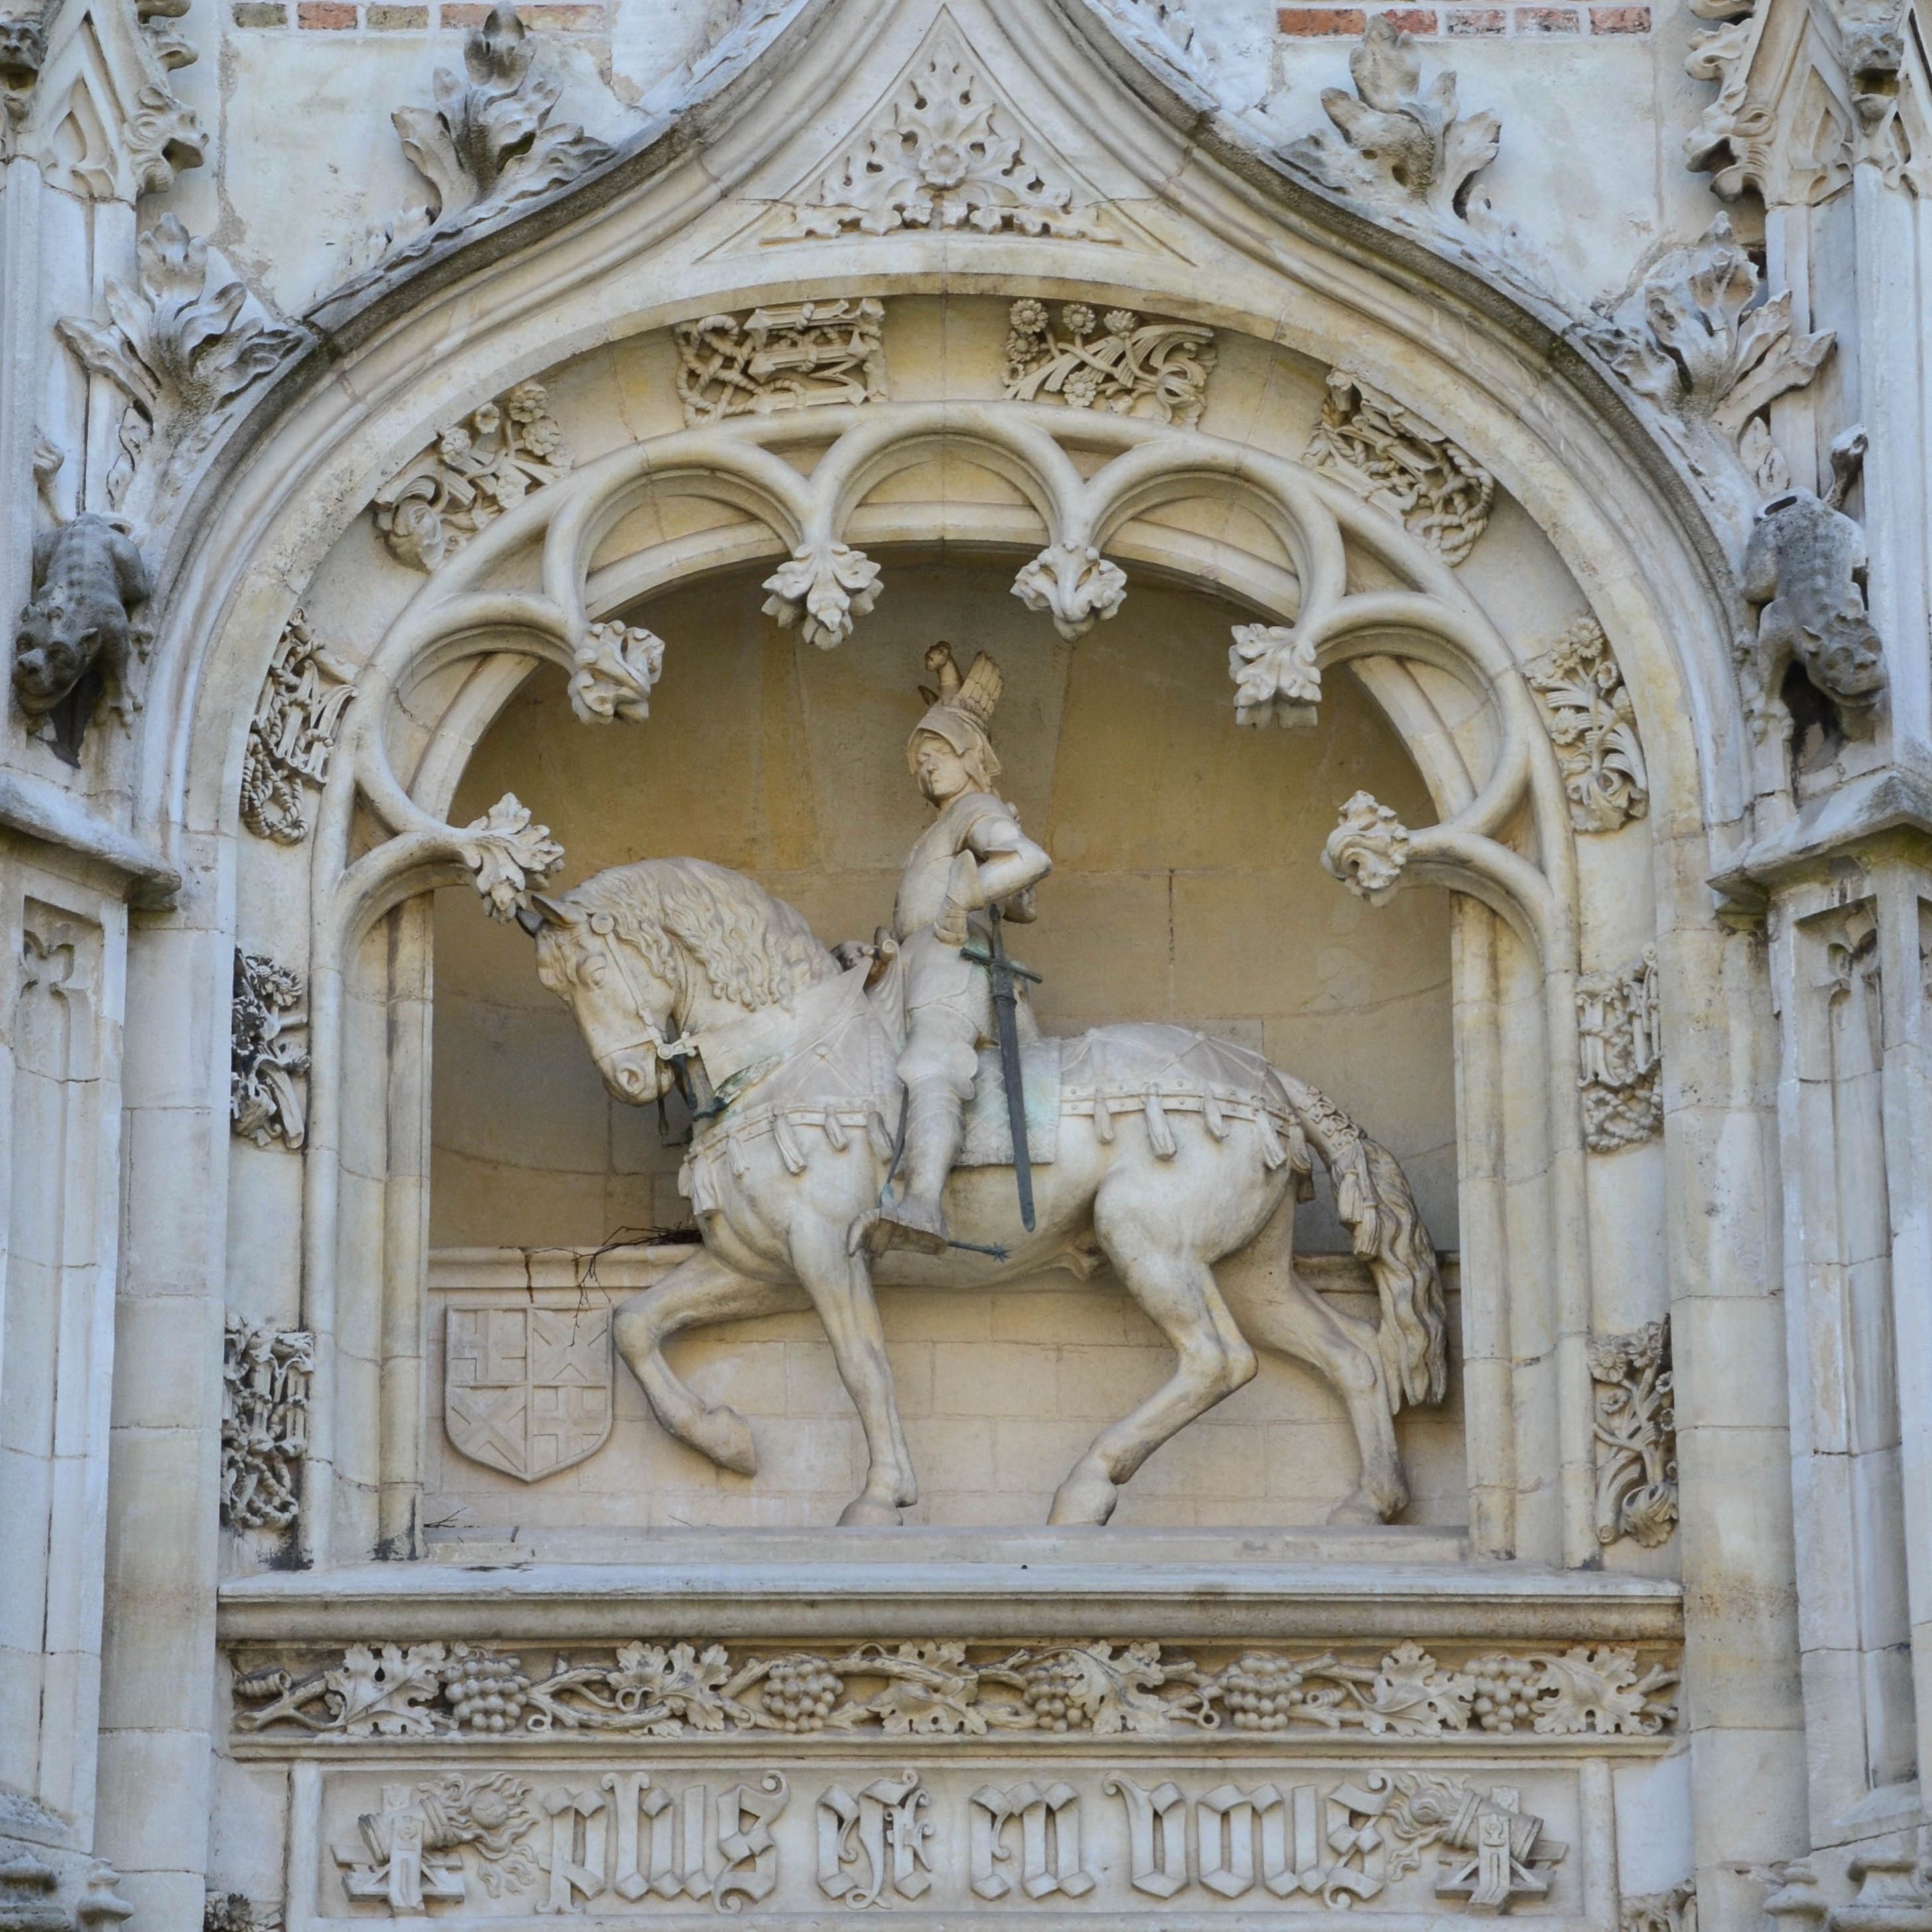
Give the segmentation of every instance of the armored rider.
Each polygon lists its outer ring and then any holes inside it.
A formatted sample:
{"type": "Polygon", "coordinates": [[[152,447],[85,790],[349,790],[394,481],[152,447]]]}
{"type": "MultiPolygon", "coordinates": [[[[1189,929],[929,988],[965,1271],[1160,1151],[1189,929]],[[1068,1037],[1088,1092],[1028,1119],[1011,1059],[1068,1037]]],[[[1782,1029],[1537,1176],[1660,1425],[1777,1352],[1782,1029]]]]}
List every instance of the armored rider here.
{"type": "Polygon", "coordinates": [[[902,874],[892,923],[903,964],[907,1034],[896,1066],[906,1096],[897,1196],[866,1219],[868,1245],[875,1252],[897,1244],[938,1253],[947,1243],[940,1195],[963,1144],[964,1105],[972,1094],[979,1047],[995,1040],[988,968],[962,954],[964,946],[987,954],[989,908],[1008,920],[1029,922],[1036,916],[1034,889],[1052,866],[1048,853],[1022,832],[1016,810],[990,788],[1000,768],[986,729],[1003,687],[998,667],[982,652],[962,679],[947,644],[929,650],[925,663],[938,677],[938,690],[921,688],[929,706],[908,740],[906,757],[915,781],[938,815],[913,848],[902,874]]]}

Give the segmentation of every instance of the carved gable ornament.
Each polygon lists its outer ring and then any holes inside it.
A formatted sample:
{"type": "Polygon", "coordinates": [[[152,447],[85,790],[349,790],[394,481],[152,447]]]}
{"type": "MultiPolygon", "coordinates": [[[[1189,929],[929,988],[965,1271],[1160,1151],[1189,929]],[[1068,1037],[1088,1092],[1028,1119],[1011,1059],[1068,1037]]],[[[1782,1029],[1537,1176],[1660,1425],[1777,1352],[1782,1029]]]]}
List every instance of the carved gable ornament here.
{"type": "Polygon", "coordinates": [[[775,217],[759,231],[766,244],[911,231],[1028,236],[1117,244],[1124,231],[1088,184],[1014,104],[958,25],[942,9],[917,52],[884,96],[832,156],[780,198],[775,217]]]}
{"type": "Polygon", "coordinates": [[[467,1458],[526,1482],[534,1482],[588,1459],[608,1439],[613,1422],[613,1360],[608,1311],[548,1309],[458,1301],[447,1307],[444,1415],[449,1440],[467,1458]]]}

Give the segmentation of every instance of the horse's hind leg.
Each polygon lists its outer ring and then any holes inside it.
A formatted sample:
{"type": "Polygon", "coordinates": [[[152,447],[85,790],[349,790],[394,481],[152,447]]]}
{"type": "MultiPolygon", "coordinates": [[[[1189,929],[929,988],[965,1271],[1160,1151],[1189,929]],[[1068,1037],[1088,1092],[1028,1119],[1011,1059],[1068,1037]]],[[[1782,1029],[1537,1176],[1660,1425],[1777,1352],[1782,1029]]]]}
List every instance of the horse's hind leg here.
{"type": "Polygon", "coordinates": [[[664,1430],[720,1466],[748,1477],[757,1473],[757,1456],[751,1431],[741,1414],[728,1406],[707,1406],[670,1370],[661,1351],[664,1340],[686,1328],[772,1314],[802,1311],[811,1304],[795,1285],[758,1281],[740,1275],[702,1247],[659,1282],[621,1305],[613,1318],[613,1332],[616,1348],[640,1384],[655,1415],[664,1430]]]}
{"type": "Polygon", "coordinates": [[[1331,1523],[1387,1522],[1406,1505],[1409,1492],[1396,1440],[1376,1330],[1371,1324],[1335,1308],[1291,1270],[1286,1289],[1258,1288],[1252,1294],[1236,1293],[1233,1306],[1244,1332],[1255,1342],[1292,1356],[1314,1368],[1333,1385],[1345,1403],[1358,1443],[1361,1467],[1358,1486],[1329,1515],[1331,1523]]]}
{"type": "Polygon", "coordinates": [[[1104,1187],[1096,1208],[1096,1228],[1102,1246],[1128,1289],[1174,1346],[1178,1360],[1175,1375],[1154,1394],[1100,1433],[1060,1486],[1048,1520],[1053,1525],[1104,1524],[1115,1507],[1120,1485],[1130,1479],[1157,1448],[1186,1425],[1252,1378],[1257,1360],[1223,1303],[1210,1268],[1196,1256],[1166,1246],[1156,1231],[1162,1219],[1158,1201],[1131,1206],[1124,1190],[1111,1201],[1104,1187]]]}

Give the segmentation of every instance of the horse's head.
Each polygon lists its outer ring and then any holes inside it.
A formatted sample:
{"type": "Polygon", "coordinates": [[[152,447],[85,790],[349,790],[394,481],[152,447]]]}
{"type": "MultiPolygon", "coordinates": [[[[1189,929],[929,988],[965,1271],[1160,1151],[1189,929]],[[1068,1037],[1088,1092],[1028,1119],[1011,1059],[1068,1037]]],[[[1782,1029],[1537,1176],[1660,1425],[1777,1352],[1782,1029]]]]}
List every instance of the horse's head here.
{"type": "Polygon", "coordinates": [[[622,936],[611,911],[578,902],[574,893],[554,898],[535,897],[542,922],[535,930],[538,980],[571,1006],[607,1088],[620,1101],[646,1106],[666,1094],[675,1079],[674,1063],[663,1053],[668,1030],[674,1024],[679,988],[659,971],[646,952],[622,936]]]}

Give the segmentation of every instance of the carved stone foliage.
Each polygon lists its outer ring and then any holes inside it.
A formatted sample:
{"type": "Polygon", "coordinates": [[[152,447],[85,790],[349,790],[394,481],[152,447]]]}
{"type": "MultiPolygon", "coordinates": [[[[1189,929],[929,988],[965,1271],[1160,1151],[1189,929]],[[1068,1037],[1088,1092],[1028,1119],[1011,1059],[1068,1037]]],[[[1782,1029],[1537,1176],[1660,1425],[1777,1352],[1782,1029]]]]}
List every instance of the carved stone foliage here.
{"type": "Polygon", "coordinates": [[[1454,566],[1466,559],[1486,528],[1496,493],[1494,478],[1481,465],[1420,415],[1357,376],[1338,370],[1330,374],[1321,416],[1304,459],[1402,519],[1408,530],[1454,566]]]}
{"type": "Polygon", "coordinates": [[[1745,552],[1743,587],[1747,602],[1757,607],[1756,682],[1766,698],[1777,695],[1787,668],[1795,663],[1815,688],[1832,704],[1847,736],[1870,736],[1888,683],[1882,644],[1868,613],[1867,552],[1862,529],[1842,508],[1863,460],[1866,436],[1860,429],[1840,439],[1831,452],[1835,478],[1824,499],[1807,490],[1790,490],[1766,504],[1759,513],[1745,552]]]}
{"type": "Polygon", "coordinates": [[[249,730],[241,782],[240,813],[242,821],[256,836],[286,844],[299,844],[308,834],[307,792],[324,784],[342,715],[354,697],[354,668],[322,644],[298,609],[285,626],[264,681],[249,730]]]}
{"type": "Polygon", "coordinates": [[[308,1447],[310,1382],[314,1366],[313,1337],[304,1331],[275,1332],[230,1312],[226,1319],[223,1370],[221,1510],[223,1520],[236,1530],[286,1528],[299,1512],[300,1466],[308,1447]]]}
{"type": "Polygon", "coordinates": [[[1652,404],[1710,494],[1736,507],[1748,481],[1756,500],[1790,488],[1789,466],[1770,439],[1763,416],[1775,398],[1810,382],[1834,344],[1831,332],[1805,334],[1794,328],[1790,293],[1760,301],[1759,271],[1733,237],[1727,218],[1720,214],[1698,244],[1666,252],[1614,304],[1600,304],[1590,339],[1634,391],[1652,404]]]}
{"type": "Polygon", "coordinates": [[[264,1148],[278,1139],[291,1149],[301,1149],[306,1133],[303,1082],[309,1071],[309,1054],[300,1036],[307,1031],[306,992],[302,976],[262,956],[238,950],[236,958],[232,1016],[231,1119],[234,1132],[264,1148]]]}
{"type": "Polygon", "coordinates": [[[147,568],[122,519],[86,514],[35,538],[30,599],[22,611],[15,640],[12,680],[16,701],[34,732],[68,763],[77,764],[84,732],[102,696],[124,721],[140,704],[130,682],[133,662],[147,656],[153,634],[148,611],[153,588],[147,568]]]}
{"type": "Polygon", "coordinates": [[[513,794],[507,794],[484,815],[464,828],[464,839],[458,849],[462,860],[474,875],[473,883],[490,916],[506,922],[535,915],[530,898],[532,887],[562,866],[566,856],[563,848],[550,838],[548,826],[532,823],[532,814],[513,794]]]}
{"type": "Polygon", "coordinates": [[[1343,806],[1338,824],[1324,844],[1322,864],[1329,874],[1372,906],[1387,903],[1398,887],[1408,855],[1409,834],[1392,808],[1382,805],[1366,791],[1358,791],[1343,806]]]}
{"type": "Polygon", "coordinates": [[[663,670],[664,642],[648,628],[614,621],[591,624],[576,650],[568,691],[575,716],[585,722],[643,722],[649,716],[649,697],[663,670]]]}
{"type": "Polygon", "coordinates": [[[720,314],[677,325],[674,334],[680,361],[676,382],[687,424],[694,427],[741,415],[765,415],[819,405],[856,404],[885,400],[888,393],[883,338],[884,304],[873,298],[853,298],[762,307],[745,314],[720,314]]]}
{"type": "Polygon", "coordinates": [[[1675,1724],[1675,1664],[1612,1646],[1581,1646],[1558,1652],[1472,1656],[1450,1665],[1408,1642],[1378,1658],[1248,1652],[1204,1666],[1153,1642],[1072,1644],[999,1654],[953,1641],[910,1641],[822,1654],[635,1642],[550,1666],[461,1644],[356,1645],[323,1661],[268,1662],[238,1672],[236,1730],[240,1736],[538,1742],[566,1734],[769,1741],[774,1735],[839,1734],[965,1741],[997,1734],[1018,1745],[1076,1735],[1181,1738],[1227,1728],[1248,1735],[1432,1738],[1467,1733],[1497,1740],[1655,1735],[1675,1724]]]}
{"type": "Polygon", "coordinates": [[[1277,1900],[1342,1910],[1372,1900],[1394,1910],[1455,1907],[1486,1917],[1547,1897],[1552,1872],[1570,1852],[1514,1787],[1447,1767],[1298,1770],[1287,1786],[1236,1766],[1179,1783],[1149,1766],[1069,1766],[1065,1778],[970,1786],[929,1768],[795,1770],[814,1788],[794,1803],[791,1778],[774,1768],[735,1774],[705,1767],[606,1768],[596,1757],[528,1776],[505,1770],[450,1774],[374,1787],[351,1774],[331,1780],[348,1788],[329,1815],[354,1819],[352,1834],[334,1833],[333,1858],[347,1898],[385,1906],[392,1918],[422,1918],[427,1902],[467,1904],[466,1916],[656,1915],[682,1900],[728,1915],[760,1902],[781,1916],[897,1906],[1005,1917],[1042,1902],[1084,1900],[1135,1916],[1244,1904],[1249,1912],[1277,1900]],[[365,1792],[381,1806],[356,1813],[365,1792]]]}
{"type": "Polygon", "coordinates": [[[1252,624],[1233,626],[1229,658],[1230,673],[1236,684],[1237,717],[1238,723],[1264,727],[1272,721],[1286,728],[1312,728],[1321,697],[1321,674],[1312,639],[1304,639],[1292,626],[1252,624]]]}
{"type": "Polygon", "coordinates": [[[1594,1387],[1594,1430],[1597,1463],[1595,1520],[1598,1540],[1606,1546],[1626,1536],[1648,1548],[1666,1542],[1678,1520],[1678,1482],[1670,1325],[1667,1318],[1630,1333],[1594,1338],[1589,1346],[1589,1370],[1594,1387]]]}
{"type": "Polygon", "coordinates": [[[1619,1932],[1699,1932],[1695,1881],[1687,1881],[1666,1892],[1626,1896],[1620,1901],[1619,1932]]]}
{"type": "Polygon", "coordinates": [[[1058,634],[1070,642],[1088,633],[1096,621],[1114,616],[1124,602],[1128,584],[1124,572],[1092,545],[1070,538],[1050,544],[1017,573],[1012,591],[1030,610],[1052,614],[1058,634]]]}
{"type": "Polygon", "coordinates": [[[1080,408],[1103,408],[1114,414],[1150,418],[1190,428],[1198,427],[1218,354],[1212,329],[1196,324],[1144,321],[1134,311],[1117,308],[1098,318],[1091,306],[1078,302],[1062,304],[1056,325],[1043,302],[1027,297],[1013,303],[1006,346],[1005,394],[1009,399],[1028,402],[1058,400],[1080,408]]]}
{"type": "Polygon", "coordinates": [[[1580,975],[1576,992],[1585,1138],[1592,1151],[1607,1152],[1652,1138],[1663,1129],[1662,1098],[1659,1082],[1661,1043],[1657,999],[1656,948],[1651,946],[1628,968],[1580,975]]]}
{"type": "Polygon", "coordinates": [[[1527,680],[1538,695],[1563,776],[1574,828],[1584,832],[1612,831],[1647,812],[1647,776],[1633,706],[1608,640],[1594,618],[1586,614],[1567,624],[1552,646],[1525,667],[1527,680]]]}
{"type": "Polygon", "coordinates": [[[400,561],[430,572],[533,489],[555,480],[570,469],[572,460],[543,386],[532,381],[523,382],[441,432],[436,443],[376,494],[371,513],[388,549],[400,561]]]}
{"type": "Polygon", "coordinates": [[[241,398],[303,344],[304,332],[274,322],[220,256],[169,214],[140,238],[137,249],[139,274],[132,288],[111,278],[106,284],[106,322],[68,318],[57,323],[57,332],[89,371],[114,383],[128,399],[118,430],[119,454],[107,478],[107,496],[113,506],[151,526],[163,515],[241,398]]]}
{"type": "Polygon", "coordinates": [[[1190,8],[1181,0],[1102,0],[1124,34],[1147,56],[1178,66],[1198,80],[1206,80],[1208,66],[1196,38],[1196,26],[1190,8]]]}
{"type": "Polygon", "coordinates": [[[783,205],[782,222],[766,238],[774,242],[908,230],[1008,232],[1097,242],[1118,241],[1090,207],[1076,206],[1073,182],[1022,127],[1013,108],[998,97],[968,51],[943,33],[884,104],[860,140],[805,190],[783,205]]]}
{"type": "Polygon", "coordinates": [[[550,193],[611,158],[614,150],[574,123],[553,119],[562,86],[513,8],[499,5],[466,38],[464,76],[439,68],[434,78],[435,106],[398,108],[391,116],[408,160],[431,185],[433,205],[394,226],[388,262],[404,261],[440,240],[550,193]]]}
{"type": "Polygon", "coordinates": [[[1355,92],[1324,88],[1320,98],[1334,127],[1292,144],[1288,152],[1330,185],[1396,211],[1426,211],[1438,220],[1458,220],[1466,214],[1472,183],[1498,152],[1501,122],[1491,113],[1463,117],[1458,112],[1455,74],[1444,69],[1424,92],[1420,58],[1409,34],[1396,31],[1387,15],[1372,15],[1349,62],[1355,92]]]}
{"type": "Polygon", "coordinates": [[[880,566],[860,550],[835,541],[800,548],[761,586],[771,593],[761,608],[785,628],[797,622],[806,641],[824,649],[832,648],[850,638],[856,618],[870,613],[881,592],[880,566]]]}

